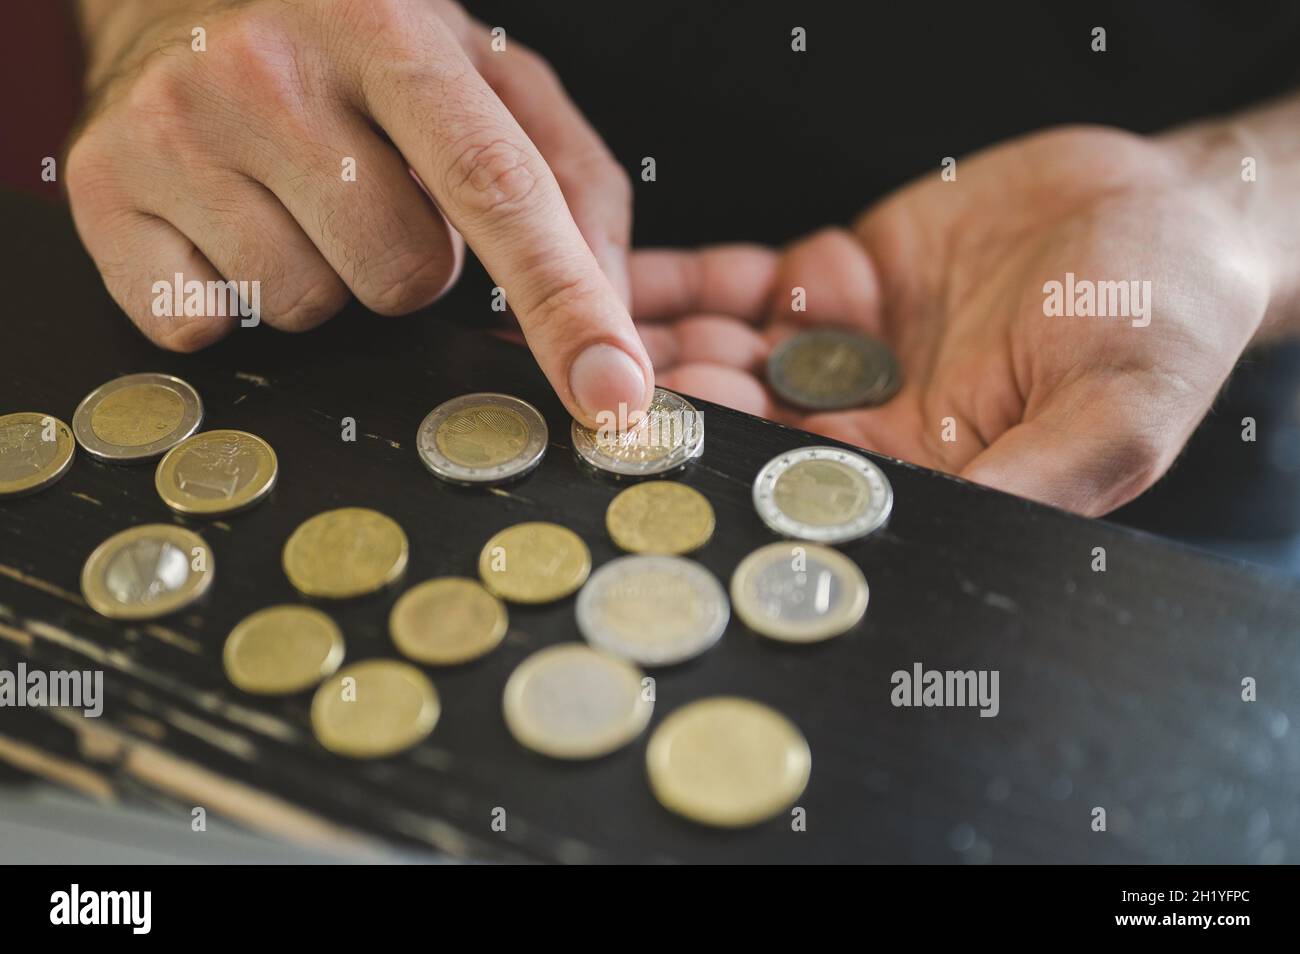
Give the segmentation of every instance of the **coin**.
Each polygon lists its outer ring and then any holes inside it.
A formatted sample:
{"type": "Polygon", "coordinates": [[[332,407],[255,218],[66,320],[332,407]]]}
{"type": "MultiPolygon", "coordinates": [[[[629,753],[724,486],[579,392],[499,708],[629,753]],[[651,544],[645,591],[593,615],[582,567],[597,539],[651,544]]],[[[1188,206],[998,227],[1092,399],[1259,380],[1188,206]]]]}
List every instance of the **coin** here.
{"type": "Polygon", "coordinates": [[[780,398],[797,407],[809,410],[832,410],[879,405],[891,398],[899,389],[900,379],[897,364],[890,349],[877,339],[864,334],[838,329],[816,329],[797,334],[783,342],[772,351],[767,364],[767,376],[770,385],[780,398]]]}
{"type": "Polygon", "coordinates": [[[215,430],[196,434],[169,451],[160,462],[155,475],[155,486],[163,500],[172,510],[185,514],[210,516],[235,512],[249,507],[263,499],[275,485],[278,473],[277,458],[270,445],[260,438],[239,430],[215,430]]]}
{"type": "Polygon", "coordinates": [[[542,461],[548,441],[548,428],[540,412],[529,403],[509,395],[494,393],[476,393],[454,398],[438,406],[422,422],[417,433],[417,449],[423,463],[436,476],[454,483],[480,485],[501,483],[526,474],[542,461]]]}
{"type": "Polygon", "coordinates": [[[688,401],[676,394],[656,387],[651,404],[644,416],[624,422],[611,421],[607,427],[592,429],[573,421],[571,435],[576,453],[588,464],[600,470],[622,476],[641,477],[664,473],[682,466],[703,452],[704,433],[702,416],[688,401]]]}
{"type": "Polygon", "coordinates": [[[769,461],[758,474],[753,486],[753,503],[761,519],[774,531],[789,537],[823,543],[843,543],[872,533],[886,522],[892,510],[893,492],[888,479],[876,465],[860,455],[832,447],[811,446],[784,453],[769,461]]]}
{"type": "Polygon", "coordinates": [[[716,518],[709,502],[701,493],[681,483],[665,480],[655,480],[631,486],[616,496],[607,509],[606,524],[610,536],[621,549],[637,553],[676,555],[691,552],[705,545],[713,535],[716,518]]]}
{"type": "Polygon", "coordinates": [[[632,741],[646,728],[654,707],[643,687],[643,674],[632,664],[576,643],[556,645],[536,652],[521,663],[510,676],[503,695],[504,718],[511,734],[524,746],[545,755],[565,759],[589,759],[608,754],[632,741]]]}
{"type": "Polygon", "coordinates": [[[531,604],[546,603],[566,597],[578,589],[587,578],[591,565],[590,552],[581,538],[568,528],[549,522],[525,522],[507,528],[494,535],[483,547],[479,560],[479,574],[486,588],[494,595],[511,602],[531,604]]]}
{"type": "Polygon", "coordinates": [[[246,692],[262,695],[285,695],[300,692],[313,687],[336,671],[343,660],[345,648],[342,632],[330,617],[315,608],[286,604],[264,608],[244,618],[231,631],[224,646],[223,661],[226,674],[233,685],[246,692]]]}
{"type": "Polygon", "coordinates": [[[201,597],[211,585],[214,571],[213,555],[199,534],[172,525],[152,524],[134,527],[116,534],[104,541],[91,553],[84,566],[81,579],[82,593],[88,605],[103,616],[115,619],[138,620],[160,617],[183,608],[201,597]]]}
{"type": "Polygon", "coordinates": [[[322,512],[302,523],[287,540],[282,553],[283,568],[293,586],[306,596],[339,599],[364,595],[390,584],[403,573],[408,559],[408,542],[403,530],[395,521],[383,514],[371,509],[350,507],[322,512]]]}
{"type": "Polygon", "coordinates": [[[737,615],[752,631],[784,642],[805,643],[827,639],[849,630],[861,620],[868,604],[869,588],[857,565],[838,551],[814,544],[773,543],[753,551],[737,567],[731,580],[731,599],[737,615]]]}
{"type": "Polygon", "coordinates": [[[811,772],[811,752],[800,730],[780,713],[757,702],[735,697],[712,697],[692,703],[673,711],[654,732],[647,748],[647,771],[654,795],[667,809],[703,824],[729,828],[752,826],[789,808],[804,791],[811,772]]]}
{"type": "Polygon", "coordinates": [[[20,496],[36,492],[57,482],[68,470],[74,457],[75,441],[67,424],[49,415],[32,412],[20,412],[0,416],[0,497],[20,496]]]}
{"type": "Polygon", "coordinates": [[[646,666],[672,665],[697,656],[719,641],[729,618],[728,600],[722,586],[705,568],[689,560],[673,556],[637,555],[621,557],[605,564],[595,572],[579,594],[575,610],[579,629],[591,645],[646,666]]]}
{"type": "Polygon", "coordinates": [[[390,613],[389,628],[393,641],[403,654],[418,662],[431,665],[451,665],[466,662],[486,654],[499,645],[507,630],[508,620],[506,607],[475,580],[457,577],[442,577],[426,581],[410,589],[397,600],[390,613]]]}
{"type": "Polygon", "coordinates": [[[336,754],[357,758],[377,758],[392,755],[410,748],[428,736],[438,721],[441,710],[438,694],[429,679],[413,665],[395,660],[373,659],[352,664],[338,671],[318,688],[313,698],[310,715],[314,734],[323,746],[336,754]]]}
{"type": "Polygon", "coordinates": [[[120,463],[133,463],[155,459],[196,432],[203,419],[203,406],[198,394],[193,387],[179,378],[166,374],[142,373],[117,378],[92,391],[74,411],[72,428],[77,440],[88,453],[102,460],[120,463]]]}

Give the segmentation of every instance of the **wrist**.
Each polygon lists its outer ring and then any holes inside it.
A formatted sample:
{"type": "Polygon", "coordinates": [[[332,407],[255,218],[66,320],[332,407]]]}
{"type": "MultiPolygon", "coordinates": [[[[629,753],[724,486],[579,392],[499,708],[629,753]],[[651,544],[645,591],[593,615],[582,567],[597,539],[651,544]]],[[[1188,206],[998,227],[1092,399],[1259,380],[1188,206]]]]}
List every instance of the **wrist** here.
{"type": "Polygon", "coordinates": [[[89,93],[100,86],[114,65],[122,59],[124,54],[152,24],[194,5],[193,0],[76,0],[77,21],[85,53],[86,66],[83,87],[89,93]]]}

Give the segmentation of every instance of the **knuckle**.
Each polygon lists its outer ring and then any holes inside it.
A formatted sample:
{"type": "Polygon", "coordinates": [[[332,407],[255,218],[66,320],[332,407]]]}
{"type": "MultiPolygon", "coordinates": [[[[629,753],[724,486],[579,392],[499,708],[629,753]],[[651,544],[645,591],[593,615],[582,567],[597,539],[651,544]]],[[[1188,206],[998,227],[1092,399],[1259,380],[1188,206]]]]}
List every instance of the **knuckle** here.
{"type": "Polygon", "coordinates": [[[558,284],[544,290],[540,296],[537,304],[528,310],[525,320],[529,334],[537,334],[552,340],[563,337],[575,337],[574,314],[590,313],[602,304],[602,291],[593,280],[585,278],[579,278],[558,284]]]}
{"type": "Polygon", "coordinates": [[[526,149],[505,138],[484,138],[476,138],[459,150],[447,172],[447,192],[458,206],[470,215],[488,219],[507,219],[517,214],[535,197],[541,182],[541,177],[526,149]]]}
{"type": "Polygon", "coordinates": [[[211,344],[225,332],[223,325],[209,319],[199,319],[191,321],[177,322],[170,320],[165,324],[141,325],[148,337],[156,344],[166,350],[183,353],[193,353],[211,344]]]}
{"type": "Polygon", "coordinates": [[[334,315],[346,304],[348,297],[347,289],[336,275],[331,272],[323,275],[311,275],[292,295],[287,302],[278,306],[274,314],[267,321],[281,330],[293,332],[303,331],[316,327],[334,315]]]}
{"type": "Polygon", "coordinates": [[[451,276],[452,266],[450,262],[422,251],[411,250],[396,254],[380,267],[372,269],[359,294],[363,302],[370,310],[383,315],[398,315],[410,313],[430,303],[446,289],[451,276]]]}
{"type": "Polygon", "coordinates": [[[306,111],[309,70],[305,68],[304,53],[295,34],[278,18],[258,12],[249,11],[233,17],[224,25],[218,39],[223,57],[223,68],[206,77],[214,86],[246,106],[251,112],[280,124],[300,118],[306,111]]]}

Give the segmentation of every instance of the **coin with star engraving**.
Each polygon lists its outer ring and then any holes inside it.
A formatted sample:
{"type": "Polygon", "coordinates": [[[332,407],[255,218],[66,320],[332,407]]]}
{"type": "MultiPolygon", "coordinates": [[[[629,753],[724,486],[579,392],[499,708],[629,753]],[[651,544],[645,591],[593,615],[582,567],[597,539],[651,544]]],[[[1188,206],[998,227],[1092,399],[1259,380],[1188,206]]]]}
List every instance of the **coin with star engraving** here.
{"type": "Polygon", "coordinates": [[[841,329],[821,328],[796,334],[773,349],[768,359],[767,374],[769,384],[779,397],[788,403],[802,409],[826,411],[880,405],[897,393],[901,381],[897,364],[891,351],[883,342],[865,334],[841,329]]]}
{"type": "Polygon", "coordinates": [[[323,746],[336,754],[360,759],[379,758],[405,751],[421,741],[431,733],[441,714],[440,699],[434,686],[422,672],[408,663],[385,659],[370,659],[344,667],[319,686],[313,698],[310,715],[313,732],[323,746]]]}
{"type": "Polygon", "coordinates": [[[610,536],[619,547],[632,553],[676,555],[692,552],[707,544],[714,532],[715,520],[713,508],[703,494],[684,484],[667,480],[654,480],[633,485],[617,495],[606,510],[606,525],[610,536]]]}
{"type": "Polygon", "coordinates": [[[416,585],[403,594],[393,606],[389,619],[390,634],[397,648],[410,659],[426,665],[455,665],[481,657],[499,645],[507,630],[508,618],[506,607],[477,581],[459,577],[439,577],[416,585]]]}
{"type": "Polygon", "coordinates": [[[737,615],[753,632],[784,642],[806,643],[824,640],[848,631],[862,619],[868,605],[869,587],[858,565],[835,549],[814,544],[792,543],[774,543],[759,548],[743,559],[734,572],[731,583],[731,601],[737,615]]]}
{"type": "Polygon", "coordinates": [[[342,632],[330,617],[319,610],[306,606],[286,604],[264,608],[242,619],[229,634],[223,649],[223,663],[228,679],[239,689],[257,695],[289,695],[314,687],[337,670],[343,659],[345,650],[342,632]]]}
{"type": "Polygon", "coordinates": [[[0,416],[0,497],[15,497],[37,492],[60,480],[71,466],[75,452],[75,439],[68,425],[50,415],[34,412],[19,412],[0,416]]]}
{"type": "Polygon", "coordinates": [[[422,422],[417,433],[417,449],[423,463],[435,475],[450,482],[467,485],[491,485],[515,479],[534,469],[542,461],[548,442],[548,428],[540,412],[529,403],[510,395],[494,393],[476,393],[457,397],[438,406],[422,422]]]}
{"type": "Polygon", "coordinates": [[[506,528],[490,538],[480,553],[479,574],[486,588],[494,595],[511,602],[529,604],[547,603],[566,597],[578,589],[586,580],[591,568],[590,552],[582,538],[568,528],[549,522],[525,522],[506,528]]]}
{"type": "Polygon", "coordinates": [[[97,388],[82,401],[73,414],[72,428],[78,442],[90,455],[102,460],[117,463],[136,463],[155,459],[195,433],[203,420],[203,404],[193,386],[174,376],[155,373],[140,373],[117,378],[97,388]]]}
{"type": "Polygon", "coordinates": [[[213,555],[199,534],[174,525],[152,524],[134,527],[111,536],[92,552],[84,565],[81,580],[82,593],[88,605],[103,616],[123,620],[153,619],[176,611],[198,600],[212,585],[214,569],[213,555]]]}
{"type": "Polygon", "coordinates": [[[702,415],[684,398],[662,388],[655,388],[651,404],[644,415],[628,415],[626,420],[611,419],[607,424],[596,429],[588,428],[574,421],[570,430],[574,448],[580,459],[596,469],[622,477],[643,477],[666,473],[683,466],[703,452],[704,431],[702,415]]]}
{"type": "Polygon", "coordinates": [[[547,756],[564,759],[592,759],[611,753],[636,738],[647,727],[654,705],[643,684],[643,673],[632,664],[580,644],[572,643],[547,647],[526,658],[509,677],[503,696],[504,717],[511,734],[524,746],[547,756]]]}
{"type": "Polygon", "coordinates": [[[893,506],[893,489],[881,469],[863,456],[834,447],[813,446],[782,453],[767,463],[755,479],[752,495],[755,509],[771,530],[788,537],[830,544],[842,543],[868,535],[878,529],[887,521],[893,506]]]}
{"type": "Polygon", "coordinates": [[[738,697],[713,697],[693,702],[670,713],[652,734],[646,753],[647,772],[653,793],[664,807],[696,822],[717,827],[736,828],[751,826],[784,812],[802,795],[811,773],[811,753],[805,737],[791,721],[770,707],[738,697]]]}
{"type": "Polygon", "coordinates": [[[282,553],[282,562],[286,575],[297,590],[307,596],[340,599],[364,595],[380,589],[400,577],[406,566],[409,552],[407,537],[398,523],[380,512],[366,508],[349,507],[322,512],[302,523],[287,540],[282,553]]]}
{"type": "Polygon", "coordinates": [[[252,506],[263,499],[274,487],[278,474],[278,462],[273,449],[261,438],[239,430],[215,430],[196,434],[169,451],[160,462],[155,474],[155,486],[163,501],[174,511],[189,515],[212,516],[236,512],[252,506]]]}

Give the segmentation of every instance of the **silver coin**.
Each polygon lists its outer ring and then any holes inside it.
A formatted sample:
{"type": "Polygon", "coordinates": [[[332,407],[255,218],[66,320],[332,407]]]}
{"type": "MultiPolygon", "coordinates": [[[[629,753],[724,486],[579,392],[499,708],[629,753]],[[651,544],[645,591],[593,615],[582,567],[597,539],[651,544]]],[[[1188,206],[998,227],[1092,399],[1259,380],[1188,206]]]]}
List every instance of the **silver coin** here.
{"type": "Polygon", "coordinates": [[[878,467],[863,456],[834,447],[811,446],[784,453],[768,462],[759,473],[753,484],[753,503],[758,514],[771,530],[788,537],[823,543],[838,544],[862,537],[875,531],[887,521],[893,507],[893,492],[889,480],[878,467]]]}
{"type": "Polygon", "coordinates": [[[772,543],[752,552],[737,567],[731,580],[731,598],[738,617],[754,632],[783,642],[806,643],[827,639],[849,630],[863,618],[869,599],[869,590],[862,572],[852,560],[835,550],[814,544],[772,543]]]}
{"type": "Polygon", "coordinates": [[[661,388],[656,388],[650,406],[644,416],[626,420],[610,420],[597,429],[588,428],[574,421],[571,430],[574,449],[581,459],[597,469],[622,476],[638,477],[662,474],[683,466],[703,452],[704,431],[702,414],[681,396],[661,388]]]}
{"type": "Polygon", "coordinates": [[[832,410],[880,405],[896,394],[900,384],[899,370],[891,350],[882,342],[868,335],[841,329],[822,328],[796,334],[775,348],[768,359],[767,374],[769,385],[787,403],[808,410],[832,410]]]}
{"type": "Polygon", "coordinates": [[[201,424],[204,414],[202,402],[196,390],[185,381],[170,375],[154,373],[140,373],[117,378],[92,391],[77,407],[72,420],[73,433],[84,450],[98,459],[118,463],[135,463],[156,459],[195,433],[201,424]]]}
{"type": "Polygon", "coordinates": [[[446,481],[468,485],[491,485],[515,479],[533,470],[543,460],[549,437],[546,422],[538,410],[527,402],[509,395],[496,393],[473,393],[452,399],[438,406],[423,420],[417,433],[417,449],[423,463],[433,474],[446,481]]]}
{"type": "Polygon", "coordinates": [[[577,598],[576,611],[578,626],[584,637],[594,646],[646,666],[672,665],[702,654],[719,640],[731,615],[726,594],[720,583],[700,564],[677,556],[633,555],[609,561],[592,574],[577,598]]]}
{"type": "Polygon", "coordinates": [[[157,618],[179,610],[201,597],[211,586],[214,570],[212,553],[200,536],[189,530],[169,524],[154,524],[133,527],[112,536],[93,551],[84,565],[81,581],[82,593],[88,605],[102,615],[113,619],[136,620],[157,618]]]}

